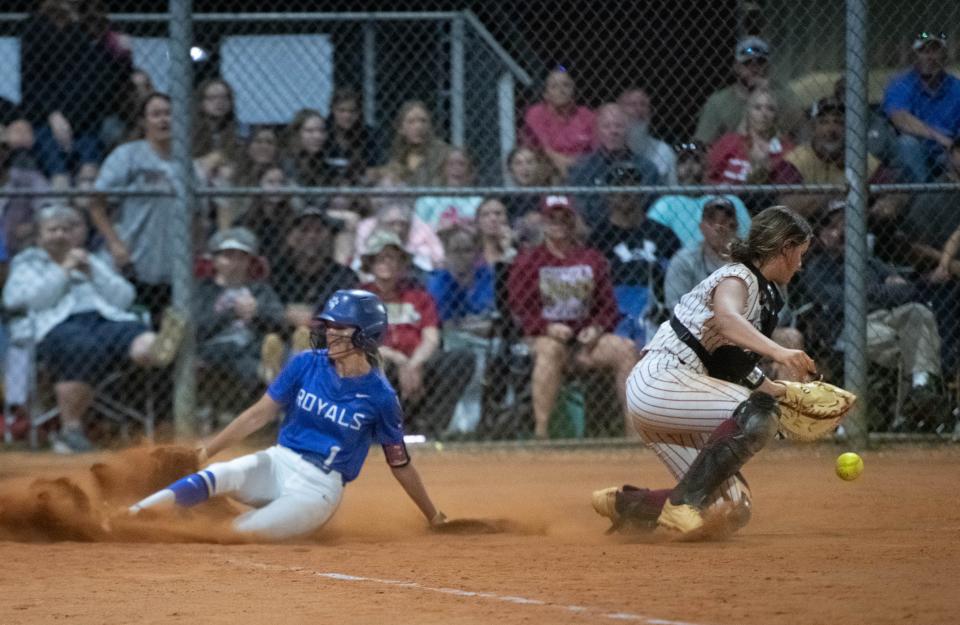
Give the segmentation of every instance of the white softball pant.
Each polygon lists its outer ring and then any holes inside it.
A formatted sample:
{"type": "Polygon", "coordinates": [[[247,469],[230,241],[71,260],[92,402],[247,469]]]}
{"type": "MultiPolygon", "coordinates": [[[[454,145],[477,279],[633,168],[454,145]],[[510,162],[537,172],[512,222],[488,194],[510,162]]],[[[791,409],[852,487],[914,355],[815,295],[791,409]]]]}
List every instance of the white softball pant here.
{"type": "MultiPolygon", "coordinates": [[[[742,386],[707,376],[668,353],[649,352],[637,363],[627,381],[627,404],[635,427],[645,442],[657,455],[677,480],[682,478],[707,442],[712,432],[724,421],[730,418],[738,405],[749,397],[750,391],[742,386]]],[[[735,477],[726,481],[721,488],[720,499],[738,503],[750,503],[749,489],[741,479],[735,477]]]]}
{"type": "Polygon", "coordinates": [[[212,464],[203,470],[212,472],[215,478],[214,495],[227,495],[255,508],[239,516],[233,523],[235,531],[253,534],[272,540],[282,540],[310,533],[325,524],[337,509],[343,495],[343,485],[340,473],[336,471],[325,473],[290,449],[277,445],[265,450],[224,462],[212,464]]]}

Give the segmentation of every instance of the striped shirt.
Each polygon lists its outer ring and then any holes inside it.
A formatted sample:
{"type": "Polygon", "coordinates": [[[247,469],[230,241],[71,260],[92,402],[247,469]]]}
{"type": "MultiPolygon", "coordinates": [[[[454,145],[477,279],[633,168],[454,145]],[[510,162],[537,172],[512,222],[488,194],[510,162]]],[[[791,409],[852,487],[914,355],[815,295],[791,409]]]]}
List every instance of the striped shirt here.
{"type": "MultiPolygon", "coordinates": [[[[699,340],[706,350],[711,352],[723,345],[734,344],[722,336],[713,326],[712,320],[714,316],[712,305],[713,293],[720,282],[727,278],[738,278],[747,285],[747,296],[745,318],[760,331],[761,326],[762,310],[759,283],[757,278],[745,264],[735,263],[722,266],[701,282],[692,290],[683,296],[674,308],[673,313],[682,324],[699,340]]],[[[645,349],[649,357],[655,357],[659,354],[671,354],[700,373],[706,373],[706,369],[692,349],[679,339],[668,321],[662,324],[654,337],[645,349]]]]}

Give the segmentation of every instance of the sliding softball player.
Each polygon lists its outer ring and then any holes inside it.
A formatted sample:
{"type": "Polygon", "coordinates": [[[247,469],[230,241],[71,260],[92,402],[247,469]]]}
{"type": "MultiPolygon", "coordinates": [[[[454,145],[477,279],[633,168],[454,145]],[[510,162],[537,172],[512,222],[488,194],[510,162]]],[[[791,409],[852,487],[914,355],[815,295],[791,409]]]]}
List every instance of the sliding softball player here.
{"type": "Polygon", "coordinates": [[[674,488],[655,490],[627,486],[594,491],[592,504],[598,513],[612,520],[615,529],[626,525],[648,528],[659,526],[686,536],[702,532],[705,510],[722,501],[731,504],[723,508],[732,518],[733,530],[749,521],[751,501],[747,485],[739,472],[742,466],[774,437],[778,427],[778,398],[786,392],[784,385],[765,379],[757,364],[762,355],[800,371],[814,372],[815,366],[811,358],[802,351],[782,347],[770,339],[783,301],[776,285],[785,286],[801,267],[801,259],[809,246],[812,233],[805,219],[784,206],[767,208],[754,219],[747,240],[733,243],[732,263],[718,269],[679,301],[670,320],[662,325],[633,370],[627,384],[627,403],[637,430],[679,482],[674,488]]]}
{"type": "Polygon", "coordinates": [[[325,524],[338,508],[345,485],[357,477],[373,441],[379,442],[396,479],[433,527],[443,526],[446,517],[434,506],[409,458],[403,439],[403,415],[397,396],[380,369],[377,351],[387,330],[387,313],[377,295],[361,290],[337,290],[314,318],[314,348],[293,358],[259,401],[243,412],[200,451],[201,461],[238,442],[285,413],[276,445],[266,450],[211,465],[172,484],[129,508],[133,514],[158,505],[192,506],[216,495],[228,495],[255,508],[235,519],[234,527],[239,532],[277,540],[308,534],[325,524]],[[328,348],[317,348],[323,334],[328,348]]]}

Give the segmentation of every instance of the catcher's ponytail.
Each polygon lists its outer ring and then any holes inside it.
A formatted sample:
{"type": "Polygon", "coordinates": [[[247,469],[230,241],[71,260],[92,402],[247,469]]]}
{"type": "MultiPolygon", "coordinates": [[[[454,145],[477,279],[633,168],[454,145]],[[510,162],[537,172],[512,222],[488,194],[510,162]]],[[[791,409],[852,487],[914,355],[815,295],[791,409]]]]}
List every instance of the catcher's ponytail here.
{"type": "Polygon", "coordinates": [[[746,240],[736,240],[731,245],[731,257],[735,262],[750,263],[756,266],[777,255],[786,247],[800,245],[812,238],[813,232],[807,221],[800,215],[786,206],[774,206],[763,210],[754,217],[746,240]]]}

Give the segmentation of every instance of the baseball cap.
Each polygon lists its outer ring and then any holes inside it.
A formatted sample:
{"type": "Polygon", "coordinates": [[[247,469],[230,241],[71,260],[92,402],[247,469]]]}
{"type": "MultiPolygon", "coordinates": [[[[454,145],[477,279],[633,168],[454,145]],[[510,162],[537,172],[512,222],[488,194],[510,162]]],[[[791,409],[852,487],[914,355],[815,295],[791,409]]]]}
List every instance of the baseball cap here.
{"type": "Polygon", "coordinates": [[[947,45],[947,38],[945,33],[942,32],[922,31],[915,35],[912,47],[915,50],[919,50],[928,44],[931,43],[937,44],[944,47],[947,45]]]}
{"type": "Polygon", "coordinates": [[[547,195],[541,200],[540,207],[540,213],[545,216],[549,217],[559,213],[572,218],[576,218],[576,212],[570,197],[565,195],[547,195]]]}
{"type": "Polygon", "coordinates": [[[705,203],[703,207],[701,219],[711,219],[717,213],[722,213],[736,220],[736,210],[732,201],[724,197],[714,197],[705,203]]]}
{"type": "Polygon", "coordinates": [[[325,209],[312,204],[308,204],[296,211],[293,220],[293,226],[299,225],[303,220],[311,217],[318,219],[334,232],[338,232],[343,229],[344,224],[341,220],[331,217],[325,209]]]}
{"type": "Polygon", "coordinates": [[[825,97],[813,103],[810,112],[810,118],[815,119],[822,115],[829,113],[837,113],[841,115],[845,115],[845,103],[838,99],[833,97],[825,97]]]}
{"type": "Polygon", "coordinates": [[[742,39],[737,43],[735,50],[735,58],[737,62],[744,62],[751,59],[761,59],[766,60],[770,55],[770,48],[768,42],[756,36],[742,39]]]}
{"type": "Polygon", "coordinates": [[[249,229],[241,227],[235,227],[216,233],[210,240],[208,248],[210,252],[215,254],[221,252],[231,250],[238,250],[254,256],[258,254],[257,238],[249,229]]]}
{"type": "Polygon", "coordinates": [[[407,257],[411,256],[404,246],[398,235],[394,232],[386,230],[376,230],[365,240],[365,250],[362,255],[364,261],[380,253],[387,247],[392,246],[403,252],[407,257]]]}

